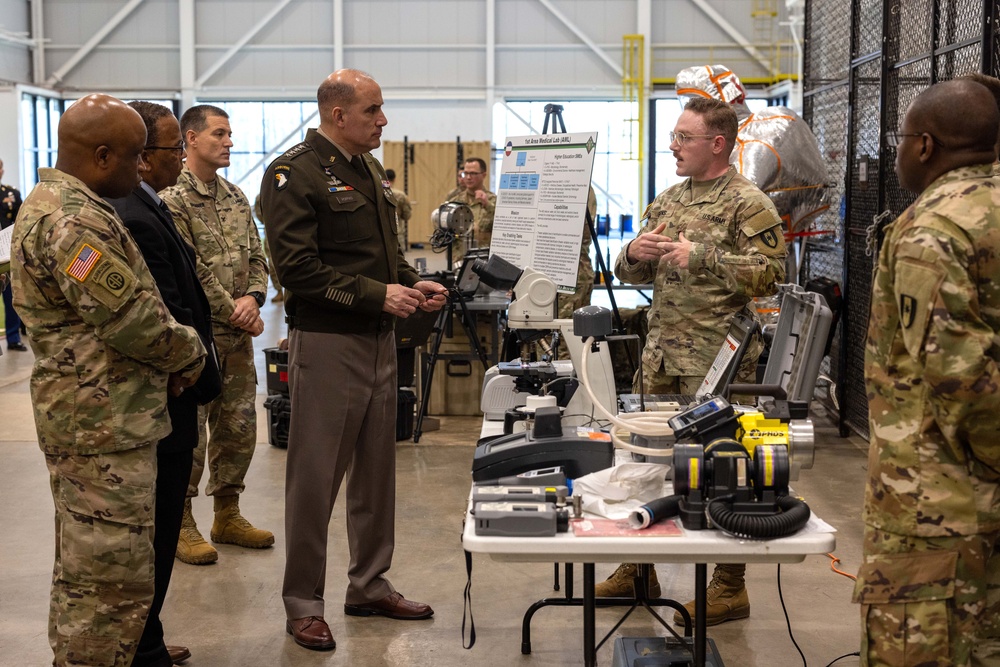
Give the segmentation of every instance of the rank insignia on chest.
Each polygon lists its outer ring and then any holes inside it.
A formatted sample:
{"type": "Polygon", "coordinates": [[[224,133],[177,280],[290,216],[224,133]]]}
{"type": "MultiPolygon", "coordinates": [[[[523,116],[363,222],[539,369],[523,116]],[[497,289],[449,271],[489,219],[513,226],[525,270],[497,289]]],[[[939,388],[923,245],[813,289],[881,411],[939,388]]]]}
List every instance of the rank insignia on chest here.
{"type": "Polygon", "coordinates": [[[910,328],[914,322],[917,303],[915,298],[906,294],[901,294],[900,299],[900,320],[903,328],[910,328]]]}
{"type": "Polygon", "coordinates": [[[760,237],[762,242],[769,248],[773,249],[778,247],[778,238],[776,233],[772,228],[761,233],[760,237]]]}
{"type": "Polygon", "coordinates": [[[334,186],[327,189],[332,193],[346,191],[352,191],[356,188],[348,185],[342,185],[338,186],[334,186]]]}

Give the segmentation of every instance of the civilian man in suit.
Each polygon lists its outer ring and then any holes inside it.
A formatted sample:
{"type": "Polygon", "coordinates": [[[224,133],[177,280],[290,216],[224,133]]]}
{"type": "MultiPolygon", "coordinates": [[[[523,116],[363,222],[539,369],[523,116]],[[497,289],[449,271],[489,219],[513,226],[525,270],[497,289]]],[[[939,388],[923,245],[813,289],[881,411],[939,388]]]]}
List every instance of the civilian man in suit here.
{"type": "Polygon", "coordinates": [[[157,462],[154,546],[155,554],[155,593],[148,618],[131,667],[169,667],[190,657],[187,647],[165,645],[159,617],[171,575],[195,448],[198,442],[198,405],[207,403],[221,393],[221,382],[212,337],[211,313],[208,301],[196,273],[193,249],[185,243],[176,228],[169,211],[156,192],[176,184],[185,154],[178,121],[167,107],[149,102],[137,101],[128,104],[142,116],[148,134],[139,170],[142,181],[127,197],[110,200],[139,248],[171,315],[180,323],[195,328],[209,353],[204,370],[194,386],[168,398],[167,405],[173,432],[157,443],[157,462]]]}

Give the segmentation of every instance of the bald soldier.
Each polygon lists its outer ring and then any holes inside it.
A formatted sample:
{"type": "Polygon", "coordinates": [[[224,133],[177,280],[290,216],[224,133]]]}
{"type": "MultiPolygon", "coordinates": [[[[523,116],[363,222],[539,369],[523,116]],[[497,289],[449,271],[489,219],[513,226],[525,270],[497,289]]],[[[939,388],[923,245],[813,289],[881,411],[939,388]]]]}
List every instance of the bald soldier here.
{"type": "Polygon", "coordinates": [[[30,389],[39,444],[45,455],[55,507],[56,539],[48,634],[55,665],[130,666],[154,593],[153,529],[157,442],[171,431],[167,407],[168,388],[176,396],[197,380],[207,352],[195,330],[175,322],[164,304],[140,252],[105,197],[123,197],[139,184],[138,165],[147,134],[140,115],[117,99],[104,95],[90,95],[73,104],[61,118],[58,129],[59,150],[55,169],[39,169],[39,182],[21,207],[12,242],[12,274],[16,306],[27,327],[35,358],[30,389]]]}
{"type": "Polygon", "coordinates": [[[992,95],[980,84],[968,80],[936,84],[919,95],[908,109],[899,132],[886,133],[887,143],[896,149],[896,170],[902,187],[920,196],[887,228],[875,274],[865,359],[865,373],[871,435],[864,509],[863,557],[853,598],[862,605],[862,666],[938,667],[1000,664],[1000,429],[1000,184],[991,174],[1000,115],[992,95]]]}
{"type": "Polygon", "coordinates": [[[380,87],[369,75],[348,68],[331,73],[317,88],[320,127],[308,130],[305,140],[288,150],[268,167],[260,189],[268,240],[279,276],[289,295],[285,304],[289,329],[289,387],[292,400],[286,471],[285,502],[286,563],[282,593],[286,614],[286,630],[297,644],[311,650],[331,650],[337,645],[324,615],[329,522],[341,483],[346,479],[347,537],[350,556],[343,610],[346,615],[413,621],[431,618],[431,606],[404,598],[386,577],[394,555],[396,363],[394,322],[419,310],[434,311],[446,304],[444,286],[424,280],[406,263],[396,237],[396,202],[381,164],[369,152],[379,146],[383,127],[387,124],[380,87]]]}

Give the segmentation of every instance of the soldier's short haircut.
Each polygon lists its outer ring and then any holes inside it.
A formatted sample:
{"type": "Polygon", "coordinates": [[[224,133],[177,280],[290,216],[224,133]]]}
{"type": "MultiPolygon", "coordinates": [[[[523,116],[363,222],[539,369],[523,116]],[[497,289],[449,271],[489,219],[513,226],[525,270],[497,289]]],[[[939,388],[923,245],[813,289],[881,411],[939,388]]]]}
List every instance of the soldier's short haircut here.
{"type": "Polygon", "coordinates": [[[192,130],[198,133],[206,129],[207,125],[207,118],[216,116],[228,119],[230,115],[224,110],[216,106],[204,104],[191,107],[181,116],[180,123],[182,134],[186,136],[188,131],[192,130]]]}
{"type": "Polygon", "coordinates": [[[728,148],[727,157],[734,146],[738,132],[738,120],[735,111],[730,104],[714,98],[694,97],[686,103],[684,110],[698,114],[702,119],[710,133],[714,135],[723,135],[728,148]]]}
{"type": "Polygon", "coordinates": [[[470,157],[465,160],[466,163],[473,162],[477,163],[482,172],[486,173],[487,169],[487,165],[483,159],[476,157],[470,157]]]}
{"type": "MultiPolygon", "coordinates": [[[[959,79],[968,80],[981,84],[989,90],[997,104],[999,110],[1000,108],[1000,79],[980,72],[972,72],[958,77],[959,79]]],[[[1000,142],[1000,137],[997,141],[1000,142]]]]}
{"type": "Polygon", "coordinates": [[[146,146],[153,146],[158,145],[159,138],[157,125],[159,120],[165,117],[173,117],[173,113],[168,107],[152,102],[136,100],[127,104],[137,112],[138,112],[144,123],[147,131],[146,146]]]}
{"type": "Polygon", "coordinates": [[[386,169],[386,174],[387,180],[392,181],[394,181],[396,177],[396,172],[392,169],[386,169]]]}

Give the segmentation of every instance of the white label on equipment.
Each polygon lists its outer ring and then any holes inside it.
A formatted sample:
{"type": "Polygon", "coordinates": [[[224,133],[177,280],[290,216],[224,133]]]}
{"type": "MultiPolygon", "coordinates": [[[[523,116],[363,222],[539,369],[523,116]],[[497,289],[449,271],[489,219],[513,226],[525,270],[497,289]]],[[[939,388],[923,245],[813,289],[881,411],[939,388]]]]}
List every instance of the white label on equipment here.
{"type": "Polygon", "coordinates": [[[731,335],[727,335],[726,339],[715,359],[700,388],[696,395],[700,397],[710,392],[716,388],[722,376],[737,352],[739,344],[737,340],[731,335]]]}

